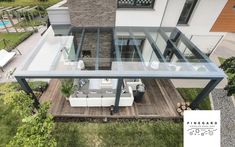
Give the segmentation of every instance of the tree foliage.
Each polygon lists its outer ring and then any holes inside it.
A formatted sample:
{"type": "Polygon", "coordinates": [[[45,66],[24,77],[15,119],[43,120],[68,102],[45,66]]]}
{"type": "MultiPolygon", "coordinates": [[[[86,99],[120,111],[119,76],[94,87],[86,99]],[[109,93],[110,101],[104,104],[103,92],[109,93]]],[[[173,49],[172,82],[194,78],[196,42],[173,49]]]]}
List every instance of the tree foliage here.
{"type": "Polygon", "coordinates": [[[65,97],[69,97],[73,92],[74,91],[73,86],[73,79],[64,79],[63,81],[62,79],[61,90],[61,94],[65,97]]]}
{"type": "Polygon", "coordinates": [[[33,115],[29,115],[29,116],[22,119],[22,123],[23,123],[17,130],[16,136],[10,142],[7,146],[11,147],[20,146],[27,146],[31,147],[35,146],[42,147],[52,147],[56,146],[56,142],[53,136],[52,135],[52,131],[54,127],[54,124],[52,115],[48,113],[49,105],[49,103],[46,103],[42,104],[39,110],[36,114],[33,115]]]}
{"type": "Polygon", "coordinates": [[[22,91],[18,91],[20,92],[9,92],[2,96],[1,97],[5,104],[11,107],[13,112],[14,112],[19,115],[22,119],[22,124],[17,128],[17,132],[15,136],[9,143],[7,146],[11,147],[24,146],[29,147],[33,146],[44,147],[51,147],[56,146],[56,142],[52,135],[52,131],[54,127],[54,124],[52,115],[48,113],[49,105],[50,107],[49,103],[47,103],[41,104],[39,109],[35,109],[33,105],[33,100],[31,96],[22,91]]]}
{"type": "Polygon", "coordinates": [[[235,93],[235,57],[231,57],[227,59],[226,59],[222,65],[220,67],[227,73],[228,77],[228,84],[225,88],[226,91],[227,89],[228,93],[227,95],[230,96],[235,93]]]}
{"type": "Polygon", "coordinates": [[[8,106],[12,107],[12,111],[16,112],[18,114],[23,118],[33,114],[32,113],[34,108],[33,107],[33,100],[31,96],[26,94],[25,92],[21,91],[19,92],[9,92],[5,94],[2,98],[4,102],[4,104],[8,105],[8,106]]]}

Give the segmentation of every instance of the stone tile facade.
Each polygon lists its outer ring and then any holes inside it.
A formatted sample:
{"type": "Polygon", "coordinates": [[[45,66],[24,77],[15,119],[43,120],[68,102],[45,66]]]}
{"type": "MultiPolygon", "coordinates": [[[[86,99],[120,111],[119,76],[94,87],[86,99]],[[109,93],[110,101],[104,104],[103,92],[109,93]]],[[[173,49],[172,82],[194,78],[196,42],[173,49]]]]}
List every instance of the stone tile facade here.
{"type": "MultiPolygon", "coordinates": [[[[96,59],[96,53],[97,37],[97,33],[95,32],[86,32],[84,36],[84,39],[83,44],[81,50],[80,58],[84,61],[86,69],[95,69],[96,59]],[[88,52],[90,53],[89,56],[85,56],[84,53],[84,52],[88,52]]],[[[99,69],[110,69],[111,67],[111,63],[112,57],[111,52],[112,54],[112,33],[110,32],[100,32],[100,36],[99,45],[100,48],[99,53],[99,69]]],[[[81,32],[77,32],[79,33],[75,33],[75,37],[77,42],[80,43],[81,36],[81,32]]]]}
{"type": "Polygon", "coordinates": [[[70,14],[71,22],[72,25],[78,27],[111,27],[115,26],[116,8],[117,4],[116,0],[68,0],[67,4],[69,9],[70,14]]]}

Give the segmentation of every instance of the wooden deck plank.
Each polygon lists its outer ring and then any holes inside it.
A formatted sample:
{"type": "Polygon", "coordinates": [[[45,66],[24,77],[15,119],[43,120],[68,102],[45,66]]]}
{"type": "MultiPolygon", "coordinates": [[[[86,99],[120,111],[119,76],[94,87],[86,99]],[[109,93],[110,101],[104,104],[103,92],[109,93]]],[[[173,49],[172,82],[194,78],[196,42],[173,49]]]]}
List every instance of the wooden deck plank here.
{"type": "Polygon", "coordinates": [[[51,104],[50,112],[55,116],[60,116],[83,117],[98,117],[127,118],[141,118],[164,117],[177,117],[179,116],[176,111],[175,107],[176,107],[175,103],[183,100],[182,98],[173,85],[170,80],[141,79],[146,86],[146,91],[143,100],[139,103],[134,102],[133,106],[129,107],[120,107],[120,112],[110,116],[110,107],[89,107],[91,108],[85,107],[71,107],[68,101],[61,95],[60,90],[60,80],[51,80],[48,88],[43,94],[40,99],[40,102],[51,101],[52,105],[51,104]]]}

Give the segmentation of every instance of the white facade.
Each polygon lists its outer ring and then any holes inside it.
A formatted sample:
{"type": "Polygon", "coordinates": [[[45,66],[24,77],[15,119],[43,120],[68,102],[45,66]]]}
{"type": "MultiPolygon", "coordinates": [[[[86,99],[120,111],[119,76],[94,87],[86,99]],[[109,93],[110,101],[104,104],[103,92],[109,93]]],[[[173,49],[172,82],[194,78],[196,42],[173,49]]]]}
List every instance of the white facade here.
{"type": "Polygon", "coordinates": [[[166,27],[176,27],[180,30],[196,45],[205,53],[210,53],[219,43],[222,39],[225,34],[224,32],[210,32],[211,29],[217,18],[224,7],[228,0],[198,0],[193,12],[187,25],[177,25],[178,21],[186,0],[155,0],[155,4],[153,9],[117,9],[116,16],[116,26],[148,26],[161,27],[159,26],[166,27]]]}
{"type": "Polygon", "coordinates": [[[47,9],[49,19],[51,24],[54,25],[62,25],[71,24],[70,17],[68,9],[68,7],[64,7],[61,5],[64,5],[67,1],[68,0],[63,0],[65,1],[62,1],[52,6],[47,9]]]}
{"type": "MultiPolygon", "coordinates": [[[[187,25],[177,25],[178,21],[186,0],[155,0],[155,3],[153,9],[133,8],[123,8],[117,9],[116,14],[116,26],[135,26],[158,27],[176,27],[180,30],[196,45],[200,48],[203,52],[208,53],[215,49],[222,39],[226,32],[210,32],[212,27],[228,0],[198,0],[198,1],[194,9],[187,25]]],[[[70,17],[69,12],[67,7],[62,7],[62,5],[66,3],[67,0],[65,0],[49,8],[48,9],[48,13],[51,24],[57,25],[60,24],[70,24],[70,17]]]]}

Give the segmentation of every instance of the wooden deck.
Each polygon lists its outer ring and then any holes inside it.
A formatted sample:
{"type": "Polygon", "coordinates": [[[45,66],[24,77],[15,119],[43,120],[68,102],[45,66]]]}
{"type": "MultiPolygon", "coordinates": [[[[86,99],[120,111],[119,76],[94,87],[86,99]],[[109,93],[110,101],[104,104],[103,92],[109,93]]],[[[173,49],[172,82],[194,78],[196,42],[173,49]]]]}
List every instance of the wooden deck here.
{"type": "Polygon", "coordinates": [[[171,82],[172,81],[166,80],[142,79],[143,83],[145,84],[147,89],[142,102],[140,103],[136,103],[134,102],[133,106],[129,107],[120,107],[119,113],[110,116],[110,108],[106,107],[93,107],[95,108],[82,107],[72,108],[69,103],[61,96],[60,91],[60,80],[51,80],[51,81],[47,90],[40,98],[40,102],[50,101],[52,104],[50,111],[55,117],[77,117],[98,118],[102,118],[106,117],[111,118],[166,118],[171,118],[180,117],[176,111],[176,106],[177,102],[183,102],[182,98],[171,82]]]}

